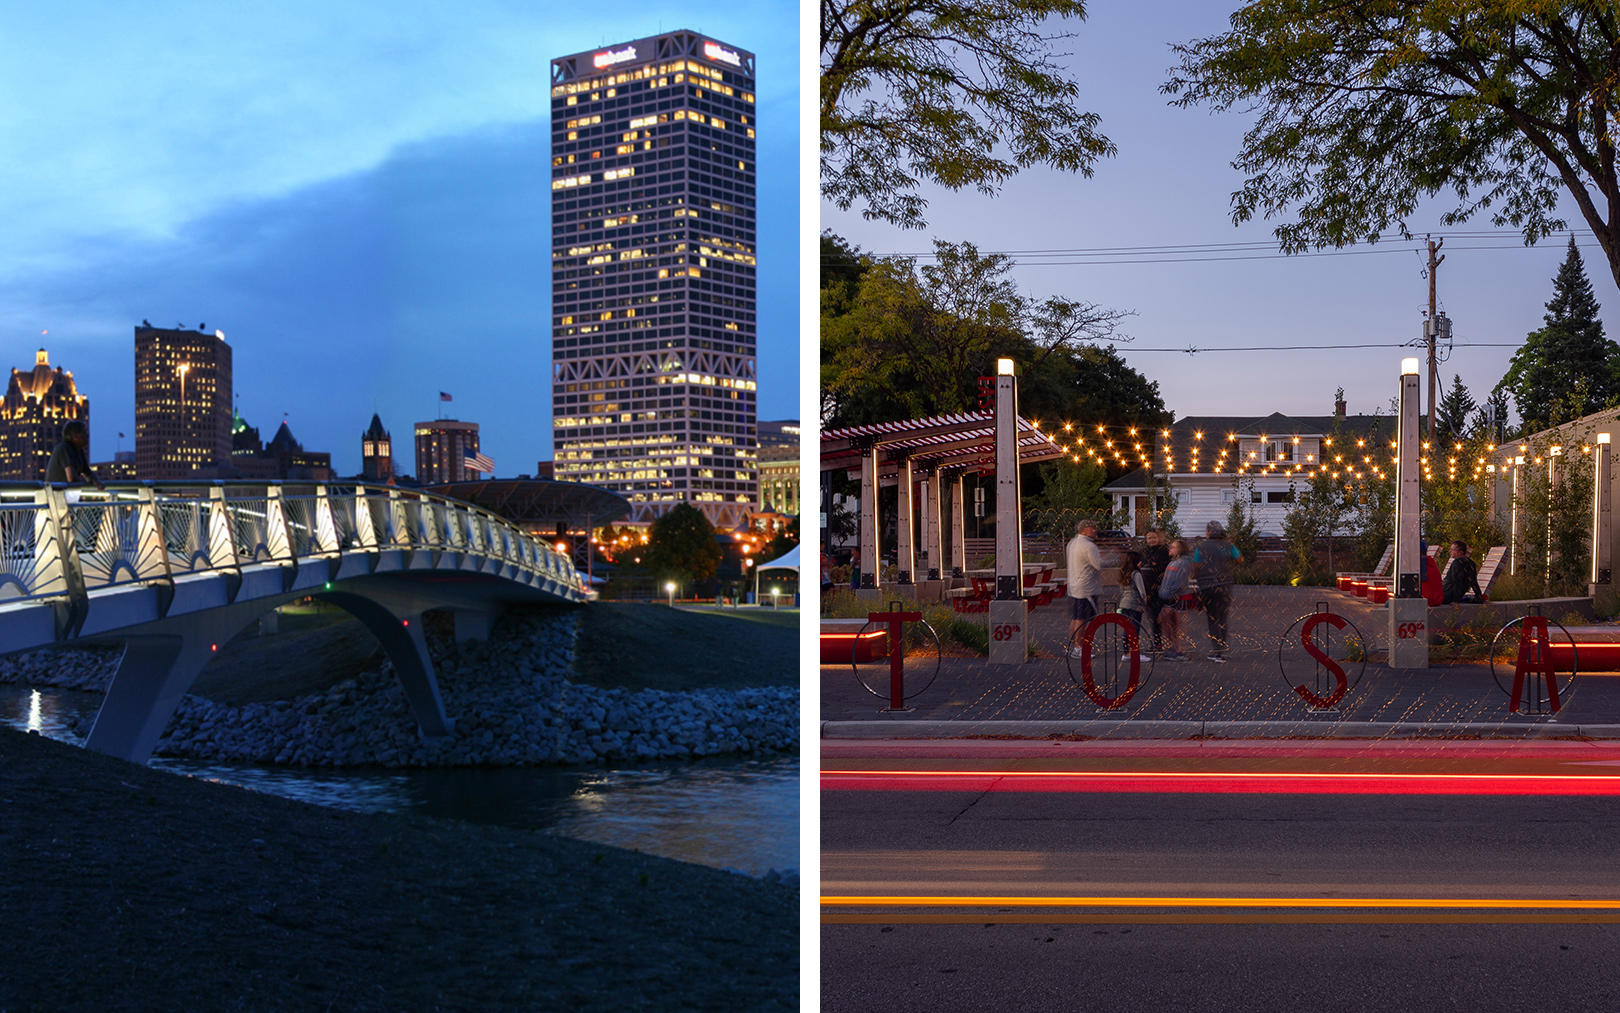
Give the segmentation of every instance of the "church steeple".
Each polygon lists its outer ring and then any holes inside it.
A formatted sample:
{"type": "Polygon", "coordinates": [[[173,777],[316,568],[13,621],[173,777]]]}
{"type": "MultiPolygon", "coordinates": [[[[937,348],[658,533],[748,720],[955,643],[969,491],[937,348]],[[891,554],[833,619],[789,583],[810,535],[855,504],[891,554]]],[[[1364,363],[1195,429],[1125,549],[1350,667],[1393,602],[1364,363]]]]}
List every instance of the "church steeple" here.
{"type": "Polygon", "coordinates": [[[379,415],[374,413],[370,425],[362,435],[363,480],[369,482],[391,483],[395,475],[391,448],[391,438],[389,432],[384,428],[379,415]]]}

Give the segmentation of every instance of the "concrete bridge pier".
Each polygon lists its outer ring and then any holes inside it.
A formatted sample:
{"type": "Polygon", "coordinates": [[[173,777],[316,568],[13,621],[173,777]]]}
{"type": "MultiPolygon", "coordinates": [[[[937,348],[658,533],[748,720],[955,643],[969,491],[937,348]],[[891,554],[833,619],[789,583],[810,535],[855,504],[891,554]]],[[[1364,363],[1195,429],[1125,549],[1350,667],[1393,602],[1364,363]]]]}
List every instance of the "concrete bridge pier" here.
{"type": "MultiPolygon", "coordinates": [[[[138,763],[147,761],[181,700],[211,658],[227,642],[272,607],[296,596],[247,602],[146,624],[125,635],[125,649],[85,743],[86,747],[138,763]]],[[[393,607],[358,593],[335,591],[316,596],[348,611],[374,635],[392,664],[424,738],[444,737],[452,733],[453,721],[446,716],[423,631],[420,607],[393,607]]]]}

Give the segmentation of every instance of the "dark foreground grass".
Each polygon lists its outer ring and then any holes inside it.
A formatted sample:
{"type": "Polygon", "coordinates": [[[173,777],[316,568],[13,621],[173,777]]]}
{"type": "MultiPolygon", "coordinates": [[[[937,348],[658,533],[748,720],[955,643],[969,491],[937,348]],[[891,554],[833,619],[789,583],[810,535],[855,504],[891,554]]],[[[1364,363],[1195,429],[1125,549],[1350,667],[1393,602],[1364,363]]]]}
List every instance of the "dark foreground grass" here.
{"type": "Polygon", "coordinates": [[[148,769],[39,737],[0,728],[0,1011],[206,1011],[761,1010],[798,1008],[797,890],[717,870],[532,832],[407,816],[352,814],[148,769]]]}

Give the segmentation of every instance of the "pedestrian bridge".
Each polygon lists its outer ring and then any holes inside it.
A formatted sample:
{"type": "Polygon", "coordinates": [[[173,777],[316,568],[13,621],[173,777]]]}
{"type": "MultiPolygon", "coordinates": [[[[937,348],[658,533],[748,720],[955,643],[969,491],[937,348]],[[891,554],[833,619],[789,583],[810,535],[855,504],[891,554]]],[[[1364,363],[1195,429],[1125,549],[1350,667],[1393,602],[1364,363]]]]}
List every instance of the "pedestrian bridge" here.
{"type": "Polygon", "coordinates": [[[567,556],[488,511],[440,495],[397,488],[284,483],[109,484],[105,491],[27,483],[0,483],[0,655],[86,639],[123,640],[127,645],[86,743],[88,747],[143,763],[180,701],[211,656],[241,630],[278,606],[303,597],[315,597],[346,609],[375,635],[394,666],[424,737],[451,733],[422,631],[421,614],[428,609],[448,609],[455,615],[457,639],[482,639],[507,602],[580,603],[589,593],[567,556]]]}

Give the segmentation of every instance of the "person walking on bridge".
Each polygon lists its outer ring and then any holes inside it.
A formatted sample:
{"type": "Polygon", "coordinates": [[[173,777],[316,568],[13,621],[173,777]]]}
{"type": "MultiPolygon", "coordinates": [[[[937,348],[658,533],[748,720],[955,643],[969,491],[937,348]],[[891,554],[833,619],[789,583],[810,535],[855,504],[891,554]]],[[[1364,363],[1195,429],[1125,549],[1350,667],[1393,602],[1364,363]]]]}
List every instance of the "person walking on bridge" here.
{"type": "Polygon", "coordinates": [[[50,483],[60,483],[72,486],[92,483],[99,489],[104,489],[104,484],[95,474],[88,463],[88,449],[89,441],[86,423],[81,420],[72,420],[64,426],[62,440],[54,450],[47,466],[45,480],[50,483]]]}
{"type": "Polygon", "coordinates": [[[1226,663],[1225,654],[1228,648],[1228,618],[1234,567],[1244,559],[1238,549],[1229,542],[1223,526],[1214,520],[1206,524],[1206,536],[1194,551],[1193,559],[1201,604],[1205,610],[1211,647],[1208,660],[1221,664],[1226,663]]]}

